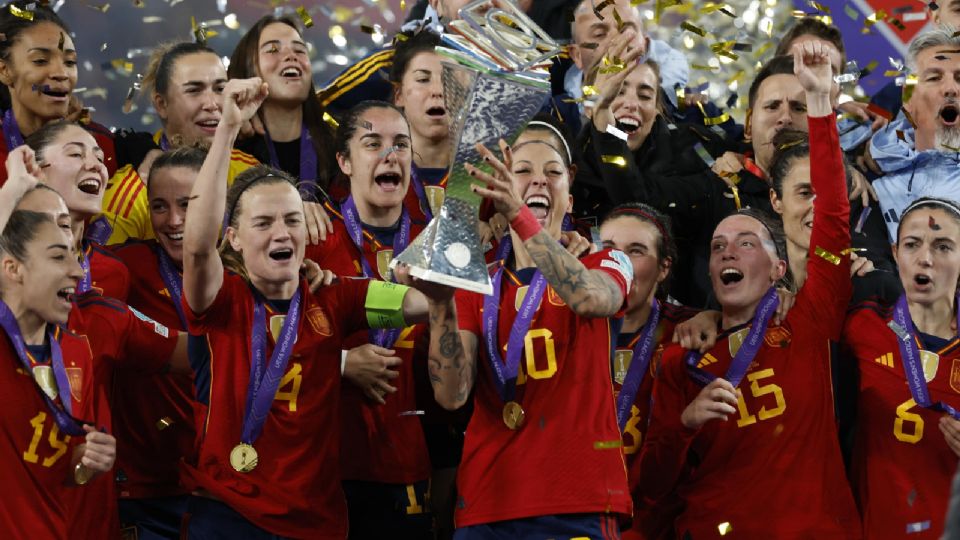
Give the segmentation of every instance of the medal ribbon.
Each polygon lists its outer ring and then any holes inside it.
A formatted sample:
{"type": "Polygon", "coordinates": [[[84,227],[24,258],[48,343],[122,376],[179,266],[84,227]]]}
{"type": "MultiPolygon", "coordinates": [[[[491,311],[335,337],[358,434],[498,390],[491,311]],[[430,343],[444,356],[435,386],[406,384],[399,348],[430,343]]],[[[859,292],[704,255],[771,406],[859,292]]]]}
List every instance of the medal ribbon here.
{"type": "Polygon", "coordinates": [[[505,266],[500,266],[493,278],[493,294],[484,297],[483,324],[482,331],[490,363],[496,376],[495,380],[499,393],[505,402],[513,401],[515,396],[516,380],[519,370],[520,358],[524,350],[524,340],[539,306],[547,285],[547,281],[540,271],[536,272],[511,328],[507,345],[505,364],[499,352],[498,326],[500,309],[501,285],[505,266]]]}
{"type": "MultiPolygon", "coordinates": [[[[960,420],[960,414],[955,408],[943,402],[932,402],[924,374],[922,364],[914,330],[914,325],[908,307],[906,294],[900,296],[895,306],[892,322],[888,325],[896,335],[901,355],[904,373],[914,401],[922,407],[948,414],[955,419],[960,420]]],[[[958,310],[957,314],[960,318],[960,297],[954,300],[958,310]]]]}
{"type": "MultiPolygon", "coordinates": [[[[307,128],[305,123],[303,123],[300,136],[300,167],[298,180],[305,183],[308,186],[311,193],[315,190],[317,183],[317,156],[316,151],[312,143],[312,138],[307,128]]],[[[271,166],[277,169],[281,168],[276,148],[265,126],[264,127],[264,135],[268,150],[271,166]]]]}
{"type": "Polygon", "coordinates": [[[12,109],[9,109],[3,112],[2,121],[3,123],[2,128],[5,142],[8,152],[12,152],[15,148],[24,144],[24,139],[14,116],[12,109]]]}
{"type": "Polygon", "coordinates": [[[299,285],[291,302],[268,365],[265,366],[264,358],[267,344],[266,329],[266,307],[258,297],[259,293],[255,292],[255,297],[251,344],[251,363],[244,417],[241,438],[241,442],[251,445],[259,437],[295,344],[300,314],[301,290],[299,285]]]}
{"type": "Polygon", "coordinates": [[[92,288],[92,280],[90,259],[92,255],[92,248],[88,245],[81,254],[80,258],[80,262],[83,274],[77,288],[77,294],[83,294],[90,291],[92,288]]]}
{"type": "Polygon", "coordinates": [[[159,244],[155,246],[156,253],[159,263],[158,268],[164,284],[171,297],[172,302],[182,325],[182,330],[187,330],[187,320],[181,304],[182,290],[182,276],[177,270],[173,261],[159,244]]]}
{"type": "MultiPolygon", "coordinates": [[[[48,329],[47,336],[51,351],[51,366],[55,376],[62,407],[56,404],[39,385],[34,377],[35,383],[61,431],[72,436],[81,436],[85,433],[78,421],[72,417],[72,405],[69,382],[66,373],[63,361],[61,348],[52,330],[48,329]]],[[[4,330],[13,344],[19,360],[24,369],[32,376],[33,370],[27,349],[14,314],[4,302],[0,300],[0,325],[4,330]]]]}
{"type": "MultiPolygon", "coordinates": [[[[363,276],[370,279],[377,279],[365,256],[363,247],[364,243],[364,234],[355,203],[351,194],[344,202],[342,206],[342,213],[345,225],[352,242],[359,251],[363,276]]],[[[392,246],[394,253],[402,253],[410,242],[411,219],[406,208],[402,206],[399,230],[394,235],[392,246]]],[[[370,330],[371,343],[386,348],[391,348],[399,336],[401,329],[397,328],[370,330]]]]}
{"type": "Polygon", "coordinates": [[[618,425],[622,434],[626,423],[630,416],[630,412],[640,385],[647,371],[655,346],[655,336],[660,317],[660,303],[655,299],[652,304],[650,314],[638,340],[633,349],[630,365],[625,376],[618,396],[616,405],[618,425]]]}
{"type": "Polygon", "coordinates": [[[162,151],[165,152],[169,151],[171,147],[170,143],[165,133],[166,132],[162,132],[160,137],[159,146],[162,151]]]}
{"type": "Polygon", "coordinates": [[[424,185],[416,173],[416,167],[412,168],[411,183],[421,207],[428,221],[432,220],[433,217],[429,201],[427,198],[424,185]]]}
{"type": "MultiPolygon", "coordinates": [[[[763,343],[763,338],[769,323],[780,303],[775,288],[771,287],[762,299],[759,305],[752,325],[746,337],[737,353],[734,357],[724,377],[732,386],[737,387],[763,343]]],[[[695,350],[691,350],[685,356],[685,363],[689,375],[699,383],[705,386],[717,378],[714,374],[696,367],[703,355],[695,350]]]]}

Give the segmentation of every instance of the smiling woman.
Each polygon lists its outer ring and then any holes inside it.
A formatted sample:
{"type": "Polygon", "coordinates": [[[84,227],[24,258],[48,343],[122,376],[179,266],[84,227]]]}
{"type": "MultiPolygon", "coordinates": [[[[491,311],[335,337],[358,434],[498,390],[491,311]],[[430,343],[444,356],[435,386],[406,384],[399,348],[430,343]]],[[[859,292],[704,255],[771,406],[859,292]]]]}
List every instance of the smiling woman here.
{"type": "MultiPolygon", "coordinates": [[[[19,17],[11,11],[16,7],[25,8],[25,2],[13,2],[11,8],[0,10],[0,76],[0,103],[3,109],[2,118],[3,139],[0,143],[0,156],[23,143],[25,138],[47,123],[66,117],[70,110],[72,93],[77,83],[78,71],[77,67],[78,59],[71,33],[64,22],[48,7],[32,5],[30,18],[19,17]]],[[[114,169],[112,138],[106,128],[90,123],[88,127],[98,139],[98,144],[110,159],[109,168],[114,169]]],[[[0,167],[0,186],[5,181],[7,172],[0,167]]]]}

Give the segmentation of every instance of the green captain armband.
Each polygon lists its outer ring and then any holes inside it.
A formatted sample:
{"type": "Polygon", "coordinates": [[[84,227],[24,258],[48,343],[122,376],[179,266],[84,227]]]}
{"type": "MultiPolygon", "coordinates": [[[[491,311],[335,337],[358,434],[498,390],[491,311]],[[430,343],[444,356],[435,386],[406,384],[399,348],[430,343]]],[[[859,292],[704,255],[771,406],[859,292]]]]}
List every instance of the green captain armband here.
{"type": "Polygon", "coordinates": [[[384,328],[402,328],[407,326],[403,316],[403,299],[409,287],[393,283],[381,281],[371,281],[369,285],[364,306],[366,310],[367,321],[370,327],[375,329],[384,328]]]}

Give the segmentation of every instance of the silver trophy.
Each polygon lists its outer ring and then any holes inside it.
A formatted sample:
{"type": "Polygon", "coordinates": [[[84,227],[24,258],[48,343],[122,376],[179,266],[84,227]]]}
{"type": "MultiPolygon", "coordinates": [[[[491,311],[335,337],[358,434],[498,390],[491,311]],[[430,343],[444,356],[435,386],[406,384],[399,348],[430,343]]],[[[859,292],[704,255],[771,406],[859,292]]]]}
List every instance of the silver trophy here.
{"type": "Polygon", "coordinates": [[[442,78],[446,108],[451,117],[451,139],[456,141],[443,204],[437,214],[419,236],[391,264],[392,268],[400,261],[410,266],[412,275],[422,279],[485,294],[492,294],[492,288],[478,234],[480,197],[473,193],[470,185],[479,182],[468,174],[464,165],[469,162],[491,173],[474,147],[478,142],[494,150],[501,138],[512,144],[532,116],[542,107],[550,93],[547,68],[550,58],[560,52],[559,46],[513,4],[507,1],[477,0],[460,9],[461,20],[451,22],[441,39],[445,46],[436,48],[443,62],[442,78]]]}

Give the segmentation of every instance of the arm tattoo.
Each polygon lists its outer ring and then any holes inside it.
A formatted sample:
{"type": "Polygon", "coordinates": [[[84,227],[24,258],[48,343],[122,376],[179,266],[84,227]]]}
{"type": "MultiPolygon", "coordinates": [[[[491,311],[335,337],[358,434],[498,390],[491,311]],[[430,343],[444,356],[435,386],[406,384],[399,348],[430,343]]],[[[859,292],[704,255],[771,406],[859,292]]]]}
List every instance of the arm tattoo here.
{"type": "Polygon", "coordinates": [[[538,268],[557,293],[574,312],[581,316],[604,317],[611,316],[617,312],[624,300],[623,295],[615,282],[603,272],[588,269],[545,231],[541,230],[525,242],[525,247],[538,268]]]}
{"type": "Polygon", "coordinates": [[[459,408],[466,400],[472,388],[475,375],[476,353],[476,337],[464,332],[462,340],[458,326],[455,305],[451,302],[444,306],[430,306],[430,344],[428,364],[428,371],[437,401],[446,408],[451,409],[459,408]]]}

